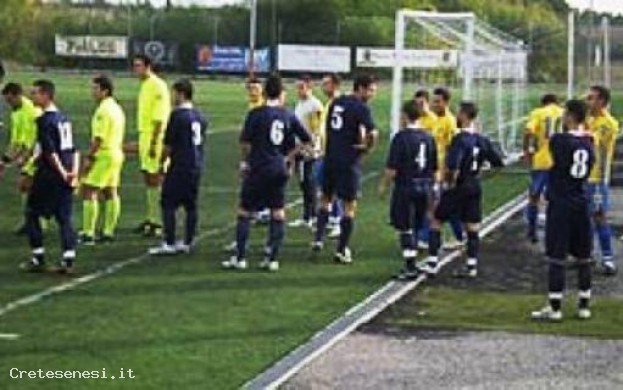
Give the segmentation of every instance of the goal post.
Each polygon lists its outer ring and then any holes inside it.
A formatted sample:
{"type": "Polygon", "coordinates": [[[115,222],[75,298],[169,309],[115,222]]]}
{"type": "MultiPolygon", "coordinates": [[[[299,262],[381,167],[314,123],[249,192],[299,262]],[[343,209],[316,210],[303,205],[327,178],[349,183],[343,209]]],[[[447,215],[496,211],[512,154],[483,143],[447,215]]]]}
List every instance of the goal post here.
{"type": "Polygon", "coordinates": [[[527,61],[527,52],[522,42],[480,20],[472,13],[443,13],[402,9],[396,12],[391,114],[391,132],[392,136],[399,128],[401,102],[410,95],[404,93],[410,81],[420,88],[431,89],[438,86],[448,87],[459,100],[472,100],[481,108],[480,126],[500,147],[505,154],[513,154],[521,149],[521,134],[522,118],[525,113],[525,92],[528,74],[527,61]],[[446,54],[454,53],[458,61],[446,63],[418,61],[417,56],[442,51],[446,54]],[[453,76],[447,77],[447,71],[451,72],[453,76]],[[411,75],[413,80],[409,80],[405,75],[411,75]]]}

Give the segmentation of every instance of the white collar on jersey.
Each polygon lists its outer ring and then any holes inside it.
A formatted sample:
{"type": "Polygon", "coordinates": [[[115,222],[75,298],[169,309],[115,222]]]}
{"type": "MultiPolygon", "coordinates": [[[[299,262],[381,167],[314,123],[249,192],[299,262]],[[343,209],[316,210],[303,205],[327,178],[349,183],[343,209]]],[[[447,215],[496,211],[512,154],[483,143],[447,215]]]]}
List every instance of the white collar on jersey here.
{"type": "Polygon", "coordinates": [[[588,131],[587,131],[582,127],[578,128],[580,129],[571,130],[568,132],[572,135],[578,137],[583,137],[592,136],[592,134],[588,131]]]}
{"type": "Polygon", "coordinates": [[[469,126],[465,128],[461,128],[460,131],[469,133],[473,134],[478,132],[477,129],[477,128],[474,122],[471,122],[469,126]]]}
{"type": "Polygon", "coordinates": [[[278,99],[270,99],[266,101],[266,106],[273,107],[278,107],[282,105],[280,100],[278,99]]]}
{"type": "Polygon", "coordinates": [[[415,123],[408,123],[406,126],[407,129],[412,129],[416,130],[419,129],[423,129],[422,125],[420,121],[416,121],[415,123]]]}
{"type": "Polygon", "coordinates": [[[193,109],[193,105],[192,102],[188,101],[186,102],[184,102],[179,105],[178,104],[178,108],[183,109],[193,109]]]}
{"type": "Polygon", "coordinates": [[[48,112],[57,112],[59,111],[56,105],[52,104],[51,104],[43,111],[48,112]]]}

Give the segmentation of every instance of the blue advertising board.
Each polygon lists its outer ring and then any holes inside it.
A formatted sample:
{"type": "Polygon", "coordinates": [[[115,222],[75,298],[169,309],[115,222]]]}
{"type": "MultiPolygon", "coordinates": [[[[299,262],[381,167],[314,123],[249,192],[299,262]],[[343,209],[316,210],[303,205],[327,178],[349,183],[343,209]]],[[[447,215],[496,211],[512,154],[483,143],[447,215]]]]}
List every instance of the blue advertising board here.
{"type": "MultiPolygon", "coordinates": [[[[243,73],[247,71],[250,60],[250,51],[247,47],[234,46],[198,45],[196,52],[196,69],[199,71],[214,72],[237,73],[243,73]]],[[[266,48],[255,50],[255,60],[254,62],[255,72],[263,73],[270,71],[270,50],[266,48]]]]}

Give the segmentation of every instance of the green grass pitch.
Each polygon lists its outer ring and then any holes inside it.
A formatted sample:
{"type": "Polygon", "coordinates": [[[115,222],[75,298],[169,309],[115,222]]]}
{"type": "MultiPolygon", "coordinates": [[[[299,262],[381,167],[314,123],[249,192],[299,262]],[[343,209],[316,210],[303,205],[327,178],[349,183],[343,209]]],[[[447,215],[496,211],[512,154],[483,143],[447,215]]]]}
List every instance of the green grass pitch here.
{"type": "MultiPolygon", "coordinates": [[[[113,274],[0,316],[0,333],[17,333],[22,336],[16,341],[0,340],[0,389],[70,388],[91,389],[110,388],[110,380],[10,379],[9,370],[14,367],[24,370],[107,370],[109,377],[122,368],[134,370],[135,379],[115,380],[114,387],[122,389],[185,388],[225,389],[238,387],[385,283],[400,265],[395,236],[387,224],[387,204],[376,197],[377,177],[366,182],[354,236],[355,264],[349,267],[333,266],[329,249],[313,261],[309,256],[310,232],[288,229],[282,256],[282,270],[277,274],[266,274],[252,269],[241,274],[221,271],[217,265],[227,256],[220,249],[234,237],[231,227],[237,194],[237,135],[246,107],[242,82],[204,81],[197,82],[197,105],[210,115],[212,135],[208,137],[206,174],[202,186],[200,205],[201,231],[208,235],[199,243],[197,252],[190,257],[171,259],[147,259],[113,274]]],[[[9,232],[20,222],[22,209],[14,185],[16,177],[11,171],[0,184],[0,197],[3,211],[0,215],[0,306],[63,282],[66,278],[23,274],[17,270],[18,263],[28,257],[26,239],[13,237],[9,232]]],[[[143,189],[135,161],[130,159],[125,167],[122,186],[122,214],[118,241],[114,245],[79,248],[77,267],[81,276],[116,263],[143,255],[152,241],[133,236],[130,231],[143,217],[143,189]]],[[[37,77],[50,77],[58,84],[58,104],[72,119],[81,149],[87,148],[90,116],[94,108],[90,95],[89,76],[45,74],[19,74],[7,77],[28,84],[37,77]]],[[[486,209],[491,210],[523,190],[527,183],[526,175],[515,173],[496,175],[486,182],[486,209]]],[[[138,89],[138,81],[119,77],[116,94],[128,115],[128,141],[136,137],[134,100],[138,89]]],[[[384,85],[372,107],[381,129],[387,131],[390,89],[384,85]]],[[[384,135],[382,144],[366,162],[366,173],[378,172],[383,163],[387,143],[384,135]]],[[[252,232],[251,265],[259,261],[266,229],[256,227],[252,232]]],[[[46,234],[46,244],[53,261],[59,254],[56,228],[46,234]]],[[[75,226],[81,226],[81,204],[76,202],[75,226]]],[[[290,201],[298,198],[298,192],[294,185],[289,192],[290,201]]],[[[290,217],[296,216],[300,209],[289,211],[290,217]]],[[[289,87],[290,99],[294,98],[295,91],[289,87]]]]}

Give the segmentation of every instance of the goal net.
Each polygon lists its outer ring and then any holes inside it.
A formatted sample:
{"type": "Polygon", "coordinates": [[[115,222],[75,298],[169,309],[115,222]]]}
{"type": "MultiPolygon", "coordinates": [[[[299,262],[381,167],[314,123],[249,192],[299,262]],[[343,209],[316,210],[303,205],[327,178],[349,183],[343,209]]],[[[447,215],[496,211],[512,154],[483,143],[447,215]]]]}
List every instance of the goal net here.
{"type": "Polygon", "coordinates": [[[419,89],[431,90],[439,86],[445,86],[453,92],[451,108],[456,109],[460,100],[471,100],[480,107],[479,128],[497,144],[505,155],[509,157],[520,152],[523,121],[526,113],[527,53],[522,42],[476,18],[473,13],[443,13],[406,10],[399,10],[396,17],[395,54],[393,74],[391,125],[393,133],[399,128],[400,106],[402,101],[413,96],[414,92],[419,89]]]}

